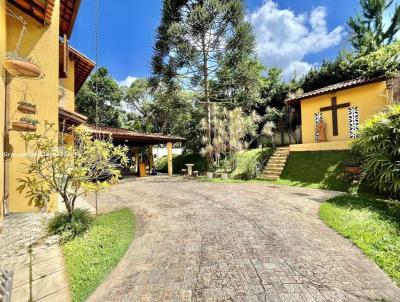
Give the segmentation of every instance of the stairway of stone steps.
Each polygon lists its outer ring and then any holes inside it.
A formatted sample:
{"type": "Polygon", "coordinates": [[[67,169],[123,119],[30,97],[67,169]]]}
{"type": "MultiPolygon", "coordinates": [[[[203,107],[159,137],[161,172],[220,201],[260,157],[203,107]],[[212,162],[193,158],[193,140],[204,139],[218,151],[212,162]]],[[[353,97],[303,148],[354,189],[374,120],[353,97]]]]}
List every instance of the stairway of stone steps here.
{"type": "Polygon", "coordinates": [[[273,154],[269,159],[267,164],[263,172],[263,177],[264,179],[274,181],[272,180],[277,180],[280,176],[285,166],[289,152],[289,147],[278,147],[273,154]]]}

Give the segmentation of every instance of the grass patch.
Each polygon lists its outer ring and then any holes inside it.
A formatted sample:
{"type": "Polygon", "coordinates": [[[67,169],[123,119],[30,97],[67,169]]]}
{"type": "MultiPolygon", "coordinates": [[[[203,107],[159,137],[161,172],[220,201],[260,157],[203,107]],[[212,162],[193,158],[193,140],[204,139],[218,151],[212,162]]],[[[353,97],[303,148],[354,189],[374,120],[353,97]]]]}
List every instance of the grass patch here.
{"type": "MultiPolygon", "coordinates": [[[[333,190],[347,192],[352,190],[351,184],[342,180],[341,176],[344,171],[341,162],[344,161],[348,161],[351,159],[351,155],[349,151],[318,151],[314,152],[292,152],[290,153],[284,169],[280,178],[276,181],[267,181],[262,178],[250,181],[257,183],[272,183],[293,186],[297,186],[320,189],[333,190]]],[[[249,182],[244,180],[229,179],[229,180],[212,179],[207,181],[225,183],[232,183],[249,182]]],[[[253,153],[257,151],[257,150],[250,150],[245,152],[243,158],[254,155],[253,153]]]]}
{"type": "Polygon", "coordinates": [[[262,170],[268,157],[272,154],[272,149],[268,148],[266,149],[254,149],[246,150],[242,151],[237,154],[237,165],[235,170],[231,173],[230,177],[234,179],[241,179],[246,180],[255,179],[262,170]]]}
{"type": "Polygon", "coordinates": [[[344,172],[340,161],[347,161],[351,159],[351,155],[349,151],[317,151],[313,152],[292,152],[290,153],[285,167],[280,178],[276,183],[289,185],[306,187],[341,191],[345,192],[349,191],[351,184],[343,181],[339,176],[344,172]]]}
{"type": "Polygon", "coordinates": [[[70,281],[70,285],[72,292],[72,297],[73,301],[84,301],[100,284],[111,270],[114,268],[125,253],[132,241],[134,235],[135,221],[132,212],[128,209],[124,209],[96,217],[94,224],[88,232],[82,237],[77,237],[71,241],[63,245],[63,250],[70,281]]]}
{"type": "Polygon", "coordinates": [[[375,261],[400,287],[400,203],[386,200],[365,194],[357,196],[348,195],[336,197],[321,205],[320,210],[320,216],[325,222],[329,226],[345,237],[349,239],[355,244],[370,258],[375,261]]]}
{"type": "MultiPolygon", "coordinates": [[[[207,169],[207,164],[206,159],[199,154],[183,154],[181,155],[173,155],[173,162],[172,160],[173,172],[175,174],[180,174],[182,169],[187,169],[186,164],[190,163],[194,164],[193,170],[196,171],[205,172],[207,169]]],[[[157,171],[161,172],[166,173],[168,172],[168,168],[167,155],[158,159],[156,163],[156,167],[157,171]]]]}

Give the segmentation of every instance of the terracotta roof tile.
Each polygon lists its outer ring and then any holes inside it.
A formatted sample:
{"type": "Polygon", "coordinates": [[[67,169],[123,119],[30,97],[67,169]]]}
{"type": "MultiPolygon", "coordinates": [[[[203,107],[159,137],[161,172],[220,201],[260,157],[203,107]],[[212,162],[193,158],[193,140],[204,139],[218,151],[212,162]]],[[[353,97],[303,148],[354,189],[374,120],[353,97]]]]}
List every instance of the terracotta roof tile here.
{"type": "Polygon", "coordinates": [[[312,91],[303,94],[299,96],[292,97],[285,100],[285,103],[293,103],[305,99],[333,92],[351,88],[368,84],[376,82],[385,80],[387,78],[384,76],[380,77],[370,78],[363,77],[339,83],[338,83],[328,86],[312,91]]]}
{"type": "Polygon", "coordinates": [[[96,132],[103,133],[110,133],[114,139],[119,139],[137,141],[148,141],[154,143],[177,142],[182,142],[186,140],[185,138],[176,136],[171,136],[158,133],[144,133],[131,130],[122,128],[107,127],[103,126],[89,125],[89,124],[85,126],[87,126],[91,129],[96,132]]]}

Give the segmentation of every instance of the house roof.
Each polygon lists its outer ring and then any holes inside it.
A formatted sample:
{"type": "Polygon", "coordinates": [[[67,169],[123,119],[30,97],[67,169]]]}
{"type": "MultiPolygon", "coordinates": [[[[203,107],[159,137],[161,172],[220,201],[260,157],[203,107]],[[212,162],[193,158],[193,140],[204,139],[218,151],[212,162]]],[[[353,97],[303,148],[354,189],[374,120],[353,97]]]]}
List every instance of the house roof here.
{"type": "MultiPolygon", "coordinates": [[[[72,32],[79,9],[81,2],[80,0],[61,0],[60,3],[60,26],[59,24],[60,32],[60,36],[65,35],[63,34],[67,35],[68,40],[71,36],[72,32]]],[[[53,1],[55,0],[50,0],[53,1]]]]}
{"type": "Polygon", "coordinates": [[[305,93],[301,95],[292,97],[285,100],[285,103],[289,104],[293,103],[309,98],[334,92],[368,84],[385,80],[387,78],[384,76],[380,77],[370,78],[362,77],[358,78],[324,87],[316,90],[305,93]]]}
{"type": "Polygon", "coordinates": [[[86,122],[87,121],[87,117],[76,112],[67,110],[67,109],[60,107],[59,108],[59,118],[67,121],[74,125],[79,125],[86,122]]]}
{"type": "Polygon", "coordinates": [[[85,125],[97,133],[110,133],[114,141],[121,142],[125,143],[129,145],[136,146],[150,145],[163,144],[170,142],[182,142],[187,139],[181,137],[164,135],[159,133],[143,133],[127,129],[101,126],[89,125],[85,125]]]}
{"type": "Polygon", "coordinates": [[[75,80],[74,78],[75,93],[77,93],[80,89],[96,65],[96,63],[87,57],[77,50],[72,47],[69,47],[70,52],[70,56],[75,62],[75,80]]]}
{"type": "Polygon", "coordinates": [[[8,0],[8,2],[12,4],[41,23],[44,24],[50,24],[53,10],[54,6],[54,0],[8,0]]]}
{"type": "MultiPolygon", "coordinates": [[[[51,22],[55,0],[8,0],[8,2],[12,4],[26,13],[35,19],[39,22],[43,24],[50,24],[51,22]]],[[[75,22],[79,9],[81,1],[79,0],[60,0],[60,13],[59,32],[60,36],[67,35],[68,38],[70,38],[75,22]]]]}

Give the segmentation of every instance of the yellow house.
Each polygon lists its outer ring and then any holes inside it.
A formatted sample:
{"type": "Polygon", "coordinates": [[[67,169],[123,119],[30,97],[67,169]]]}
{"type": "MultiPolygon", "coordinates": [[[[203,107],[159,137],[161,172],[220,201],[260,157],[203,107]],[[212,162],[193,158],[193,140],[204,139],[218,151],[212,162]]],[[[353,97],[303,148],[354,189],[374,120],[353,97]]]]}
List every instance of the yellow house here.
{"type": "MultiPolygon", "coordinates": [[[[75,95],[91,72],[95,64],[76,50],[69,47],[68,43],[79,8],[80,0],[49,0],[45,1],[27,0],[0,0],[0,109],[0,152],[3,156],[0,162],[0,217],[9,212],[22,212],[36,210],[28,201],[25,196],[17,191],[18,184],[17,179],[25,175],[24,157],[25,147],[20,137],[20,132],[26,130],[19,128],[28,120],[30,124],[33,118],[39,122],[36,126],[29,125],[29,127],[37,127],[36,133],[43,131],[45,121],[53,122],[56,126],[83,123],[87,118],[74,112],[75,102],[75,95]],[[36,76],[35,70],[31,73],[10,63],[10,52],[19,56],[32,58],[34,63],[40,70],[40,75],[36,76]],[[28,111],[21,109],[23,103],[29,103],[33,109],[28,111]]],[[[55,194],[48,206],[48,210],[58,209],[55,194]]]]}
{"type": "Polygon", "coordinates": [[[356,138],[359,126],[390,103],[390,95],[388,91],[386,79],[381,77],[372,79],[360,78],[332,85],[285,100],[287,104],[300,107],[301,115],[301,128],[302,144],[290,145],[290,151],[303,151],[334,150],[349,149],[351,140],[356,138]]]}

